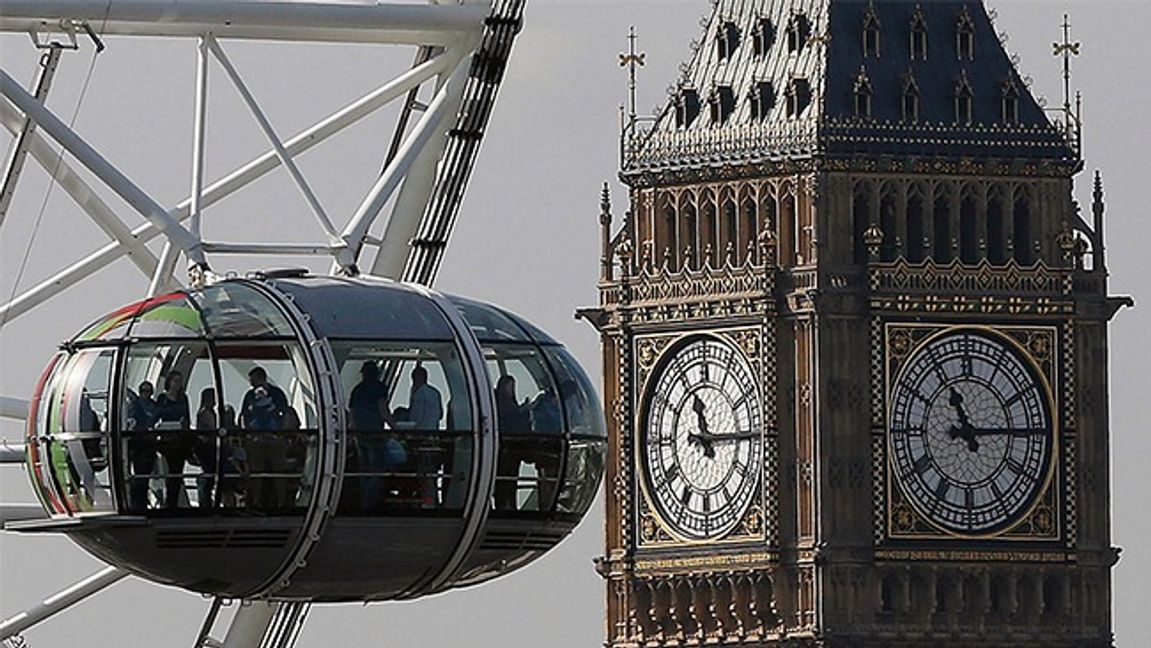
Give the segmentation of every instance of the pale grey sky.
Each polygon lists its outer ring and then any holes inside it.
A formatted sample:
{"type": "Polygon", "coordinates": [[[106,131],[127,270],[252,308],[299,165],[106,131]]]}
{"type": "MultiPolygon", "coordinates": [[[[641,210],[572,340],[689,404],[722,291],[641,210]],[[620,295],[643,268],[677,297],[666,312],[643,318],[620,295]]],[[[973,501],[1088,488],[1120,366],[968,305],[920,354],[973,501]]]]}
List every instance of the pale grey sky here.
{"type": "MultiPolygon", "coordinates": [[[[617,212],[622,213],[625,195],[616,183],[617,107],[627,88],[615,55],[626,47],[627,25],[636,24],[649,62],[641,77],[641,108],[659,104],[711,4],[706,0],[529,0],[528,16],[438,285],[443,289],[494,301],[521,313],[567,343],[593,375],[599,376],[598,339],[588,327],[571,319],[574,308],[595,303],[598,253],[597,209],[601,182],[612,179],[617,212]]],[[[1075,63],[1075,85],[1085,91],[1087,169],[1103,169],[1108,189],[1110,263],[1114,294],[1151,295],[1151,256],[1140,246],[1151,240],[1151,224],[1144,212],[1150,190],[1143,178],[1151,131],[1141,114],[1151,103],[1150,3],[1097,0],[1002,2],[991,3],[1037,93],[1059,102],[1059,62],[1050,55],[1064,11],[1070,12],[1085,52],[1075,63]]],[[[301,647],[411,645],[588,648],[603,641],[603,586],[590,561],[601,552],[602,506],[598,506],[574,535],[540,562],[499,582],[414,603],[316,608],[303,634],[301,647]]],[[[99,58],[77,127],[146,188],[170,203],[186,195],[193,69],[192,44],[118,40],[99,58]]],[[[1151,438],[1142,425],[1151,418],[1146,377],[1151,374],[1150,301],[1142,308],[1121,313],[1113,328],[1114,543],[1126,549],[1115,576],[1118,645],[1141,646],[1151,634],[1142,585],[1151,575],[1151,523],[1145,499],[1151,491],[1151,438]]],[[[296,53],[267,48],[228,46],[257,96],[270,100],[270,115],[282,133],[293,131],[374,86],[380,70],[408,63],[408,55],[384,57],[365,48],[310,48],[296,53]]],[[[208,603],[195,596],[132,579],[25,635],[36,648],[70,645],[164,648],[189,646],[208,603]]],[[[6,328],[0,339],[0,394],[27,394],[54,346],[93,318],[139,295],[145,288],[133,269],[120,262],[50,306],[6,328]]],[[[65,538],[4,535],[0,535],[0,617],[5,617],[100,567],[65,538]]],[[[335,214],[350,210],[378,169],[391,121],[386,114],[338,142],[351,147],[337,154],[318,150],[302,159],[305,171],[316,176],[320,197],[335,214]]],[[[304,227],[304,206],[283,176],[263,181],[253,193],[208,211],[206,229],[235,238],[260,235],[276,213],[276,234],[304,227]]],[[[53,193],[21,286],[28,286],[102,239],[58,190],[53,193]]],[[[219,174],[263,149],[262,138],[229,89],[216,83],[214,109],[238,119],[209,133],[209,175],[219,174]]],[[[9,295],[47,184],[31,165],[0,239],[0,297],[9,295]]],[[[50,105],[70,116],[91,55],[87,49],[67,56],[50,105]]],[[[26,38],[5,36],[0,41],[4,67],[30,80],[36,56],[26,38]]],[[[0,468],[0,501],[33,499],[18,468],[0,468]]],[[[1083,175],[1078,190],[1081,202],[1089,203],[1089,177],[1083,175]]],[[[0,436],[16,439],[19,429],[3,423],[0,436]]]]}

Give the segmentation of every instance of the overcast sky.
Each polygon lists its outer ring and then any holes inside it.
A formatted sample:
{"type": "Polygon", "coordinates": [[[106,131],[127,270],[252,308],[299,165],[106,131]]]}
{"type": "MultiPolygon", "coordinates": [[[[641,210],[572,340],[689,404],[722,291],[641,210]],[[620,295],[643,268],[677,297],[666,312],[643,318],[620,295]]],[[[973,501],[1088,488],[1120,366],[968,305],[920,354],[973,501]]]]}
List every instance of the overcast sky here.
{"type": "MultiPolygon", "coordinates": [[[[590,328],[571,319],[574,309],[597,302],[598,225],[599,186],[612,179],[618,213],[625,195],[615,182],[619,104],[626,94],[626,77],[617,65],[629,24],[636,25],[649,62],[641,77],[641,109],[661,103],[711,4],[708,0],[529,0],[528,14],[438,287],[497,302],[528,317],[569,345],[594,377],[599,375],[598,340],[590,328]]],[[[1059,62],[1050,55],[1065,10],[1070,13],[1084,53],[1075,63],[1075,86],[1085,91],[1087,169],[1103,169],[1107,183],[1112,293],[1151,297],[1151,224],[1145,171],[1151,135],[1143,114],[1151,102],[1150,2],[1048,1],[992,3],[1024,75],[1034,78],[1034,92],[1060,102],[1059,62]]],[[[414,603],[316,608],[301,638],[301,647],[413,645],[584,648],[599,645],[603,637],[603,586],[590,561],[601,552],[602,504],[569,540],[534,566],[487,586],[414,603]]],[[[187,195],[194,47],[189,43],[112,40],[97,62],[76,123],[79,130],[160,201],[170,205],[187,195]]],[[[1121,313],[1113,327],[1114,542],[1125,549],[1115,577],[1118,645],[1135,646],[1151,634],[1143,588],[1151,573],[1151,524],[1145,499],[1151,494],[1151,437],[1143,426],[1151,417],[1146,379],[1151,372],[1151,306],[1121,313]]],[[[410,54],[359,48],[296,48],[225,44],[281,133],[292,133],[370,89],[410,62],[410,54]]],[[[200,597],[130,579],[25,636],[37,648],[73,645],[162,648],[188,647],[208,605],[200,597]]],[[[104,243],[103,238],[31,162],[0,238],[0,298],[36,283],[68,261],[104,243]],[[48,201],[26,268],[21,263],[46,194],[48,201]]],[[[8,326],[0,336],[0,393],[26,397],[57,342],[73,334],[91,319],[142,294],[146,287],[132,267],[121,261],[48,306],[8,326]]],[[[101,567],[63,537],[26,537],[0,534],[0,617],[6,617],[101,567]]],[[[301,159],[329,213],[346,215],[377,175],[392,118],[384,114],[301,159]]],[[[231,240],[290,237],[308,231],[306,208],[282,173],[207,212],[207,235],[231,240]]],[[[264,149],[262,137],[218,72],[212,87],[213,114],[231,119],[209,129],[208,175],[215,178],[264,149]]],[[[72,115],[91,59],[86,42],[79,53],[67,53],[49,105],[66,118],[72,115]]],[[[37,55],[26,37],[0,37],[4,68],[21,80],[31,80],[37,55]]],[[[0,501],[33,501],[19,468],[0,466],[0,501]]],[[[1089,205],[1090,185],[1086,174],[1079,180],[1079,200],[1089,205]]],[[[4,422],[0,437],[19,438],[19,428],[4,422]]]]}

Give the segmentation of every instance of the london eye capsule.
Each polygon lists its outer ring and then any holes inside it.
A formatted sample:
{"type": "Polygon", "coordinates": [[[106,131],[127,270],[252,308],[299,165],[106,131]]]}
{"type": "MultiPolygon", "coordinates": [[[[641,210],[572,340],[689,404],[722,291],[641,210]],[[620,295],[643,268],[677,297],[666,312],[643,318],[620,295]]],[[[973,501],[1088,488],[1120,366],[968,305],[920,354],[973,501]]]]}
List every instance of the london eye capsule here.
{"type": "Polygon", "coordinates": [[[493,306],[384,280],[269,273],[151,299],[119,309],[66,343],[44,373],[32,401],[27,442],[29,474],[50,520],[24,524],[24,531],[62,531],[93,555],[143,578],[214,596],[328,602],[409,599],[490,580],[539,558],[571,532],[590,506],[602,476],[605,447],[604,415],[587,376],[561,345],[522,319],[493,306]]]}

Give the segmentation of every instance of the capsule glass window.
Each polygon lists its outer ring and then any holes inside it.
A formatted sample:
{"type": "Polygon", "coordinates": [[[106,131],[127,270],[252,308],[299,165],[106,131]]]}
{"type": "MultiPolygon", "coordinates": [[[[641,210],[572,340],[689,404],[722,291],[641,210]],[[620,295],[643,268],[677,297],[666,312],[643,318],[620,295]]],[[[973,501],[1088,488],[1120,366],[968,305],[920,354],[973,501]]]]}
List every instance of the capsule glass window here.
{"type": "Polygon", "coordinates": [[[129,347],[124,361],[119,430],[126,510],[135,513],[171,513],[209,507],[211,502],[204,489],[206,478],[203,463],[204,448],[215,436],[215,430],[199,430],[192,397],[216,386],[215,372],[208,346],[204,341],[175,341],[140,342],[129,347]]]}
{"type": "Polygon", "coordinates": [[[348,443],[344,481],[339,509],[341,515],[350,516],[385,514],[462,515],[471,486],[476,429],[473,407],[473,392],[455,341],[400,342],[337,341],[332,343],[343,394],[348,443]]]}
{"type": "Polygon", "coordinates": [[[219,370],[219,390],[198,392],[197,430],[221,430],[205,459],[212,463],[212,469],[224,471],[221,478],[227,480],[236,472],[244,486],[242,496],[233,498],[231,493],[221,493],[219,500],[227,505],[288,515],[302,513],[310,502],[316,472],[319,426],[316,392],[302,350],[296,342],[225,341],[215,345],[219,370]],[[223,463],[217,466],[214,457],[223,463]]]}
{"type": "Polygon", "coordinates": [[[115,349],[91,349],[79,351],[66,359],[59,372],[54,374],[47,398],[45,437],[41,446],[55,490],[69,512],[78,514],[111,512],[115,510],[108,458],[108,421],[110,410],[110,386],[115,357],[115,349]]]}

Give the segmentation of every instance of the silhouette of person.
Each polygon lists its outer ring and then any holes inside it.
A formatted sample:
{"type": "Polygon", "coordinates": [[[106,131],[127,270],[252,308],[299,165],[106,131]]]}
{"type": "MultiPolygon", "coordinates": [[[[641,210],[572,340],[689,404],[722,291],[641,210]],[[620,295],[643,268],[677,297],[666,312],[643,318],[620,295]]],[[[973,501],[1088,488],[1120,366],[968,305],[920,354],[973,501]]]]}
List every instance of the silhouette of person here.
{"type": "MultiPolygon", "coordinates": [[[[412,384],[409,401],[408,421],[415,430],[422,432],[436,432],[440,430],[440,422],[444,414],[442,396],[439,390],[428,383],[428,370],[422,366],[417,365],[410,374],[412,384]]],[[[416,469],[419,476],[419,497],[422,505],[426,507],[438,505],[437,480],[443,461],[438,440],[423,441],[416,453],[416,469]]]]}
{"type": "Polygon", "coordinates": [[[360,368],[361,380],[353,389],[349,397],[348,408],[354,444],[359,464],[358,469],[364,476],[360,477],[361,507],[366,512],[375,506],[382,494],[384,481],[380,474],[388,468],[387,445],[382,434],[385,422],[392,422],[392,416],[388,409],[388,389],[379,381],[379,366],[373,361],[365,361],[360,368]]]}
{"type": "Polygon", "coordinates": [[[156,399],[157,416],[156,423],[162,431],[159,449],[166,462],[168,476],[165,489],[165,508],[178,508],[183,490],[183,473],[185,465],[191,453],[192,443],[186,432],[190,427],[190,405],[185,389],[184,375],[180,372],[173,370],[166,375],[164,381],[164,390],[156,399]]]}
{"type": "Polygon", "coordinates": [[[157,445],[154,436],[151,431],[158,418],[158,406],[153,398],[154,388],[152,382],[144,381],[138,385],[136,396],[129,403],[126,413],[126,429],[130,433],[129,450],[129,460],[132,472],[128,486],[130,507],[134,510],[142,510],[148,508],[148,492],[150,478],[155,468],[157,445]]]}
{"type": "Polygon", "coordinates": [[[284,477],[275,476],[287,470],[287,449],[283,437],[276,433],[283,429],[283,420],[289,405],[285,393],[278,387],[268,382],[267,372],[263,367],[257,366],[248,372],[250,388],[246,393],[241,404],[241,427],[253,433],[248,435],[248,463],[252,477],[248,489],[251,506],[269,509],[285,508],[291,505],[287,494],[289,485],[284,477]]]}
{"type": "Polygon", "coordinates": [[[495,489],[496,506],[497,510],[515,510],[517,506],[517,496],[519,472],[523,451],[522,445],[513,437],[531,432],[530,409],[527,403],[517,402],[516,383],[514,376],[504,375],[498,379],[495,391],[497,419],[502,439],[498,463],[497,482],[495,489]]]}
{"type": "Polygon", "coordinates": [[[203,473],[197,477],[198,507],[209,508],[214,504],[212,500],[216,479],[216,475],[219,462],[218,432],[220,428],[219,416],[216,411],[216,389],[206,388],[201,391],[199,407],[196,416],[195,428],[197,432],[194,455],[203,473]]]}

